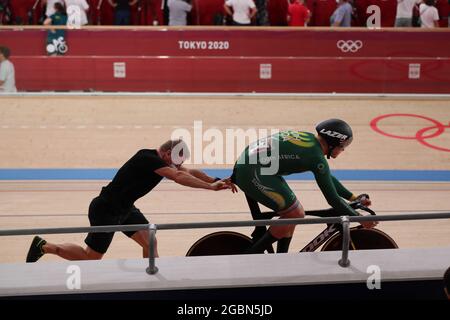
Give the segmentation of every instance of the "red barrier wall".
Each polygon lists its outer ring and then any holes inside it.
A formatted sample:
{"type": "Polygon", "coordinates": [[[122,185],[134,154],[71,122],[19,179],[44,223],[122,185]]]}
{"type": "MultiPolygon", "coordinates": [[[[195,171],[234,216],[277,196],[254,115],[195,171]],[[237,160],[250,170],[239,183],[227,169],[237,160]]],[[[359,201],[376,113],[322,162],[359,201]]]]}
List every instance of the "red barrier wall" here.
{"type": "MultiPolygon", "coordinates": [[[[298,29],[290,28],[279,28],[259,30],[255,28],[251,29],[216,28],[204,29],[149,28],[145,30],[139,29],[116,30],[106,29],[67,31],[67,40],[69,48],[68,56],[162,56],[243,56],[247,57],[262,56],[293,57],[450,57],[450,30],[426,31],[422,30],[401,32],[397,29],[390,29],[385,31],[361,29],[356,30],[348,29],[344,31],[340,30],[303,28],[298,29]],[[336,46],[339,40],[362,40],[362,47],[354,52],[344,52],[336,46]],[[220,48],[208,47],[215,42],[219,42],[220,48]]],[[[9,47],[16,56],[26,56],[45,55],[46,32],[41,30],[5,31],[0,31],[0,42],[9,47]]]]}
{"type": "Polygon", "coordinates": [[[378,30],[282,29],[159,29],[147,30],[88,30],[68,32],[69,55],[62,57],[48,57],[44,55],[46,33],[40,30],[0,31],[0,42],[12,49],[12,60],[16,67],[16,82],[19,90],[75,90],[130,91],[211,92],[305,92],[404,93],[450,93],[450,31],[429,32],[419,31],[378,30]],[[126,62],[126,78],[114,78],[114,62],[126,62]]]}

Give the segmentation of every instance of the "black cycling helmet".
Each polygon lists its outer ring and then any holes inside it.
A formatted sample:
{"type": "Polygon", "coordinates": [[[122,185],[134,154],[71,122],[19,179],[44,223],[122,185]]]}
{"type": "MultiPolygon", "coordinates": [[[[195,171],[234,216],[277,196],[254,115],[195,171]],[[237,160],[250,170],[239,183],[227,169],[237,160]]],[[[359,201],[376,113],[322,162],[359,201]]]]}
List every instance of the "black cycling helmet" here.
{"type": "Polygon", "coordinates": [[[316,130],[319,136],[320,136],[327,142],[328,146],[328,151],[327,158],[329,159],[331,155],[333,149],[338,146],[342,147],[346,147],[352,142],[353,138],[353,134],[351,128],[345,121],[338,119],[329,119],[320,123],[316,126],[316,130]]]}

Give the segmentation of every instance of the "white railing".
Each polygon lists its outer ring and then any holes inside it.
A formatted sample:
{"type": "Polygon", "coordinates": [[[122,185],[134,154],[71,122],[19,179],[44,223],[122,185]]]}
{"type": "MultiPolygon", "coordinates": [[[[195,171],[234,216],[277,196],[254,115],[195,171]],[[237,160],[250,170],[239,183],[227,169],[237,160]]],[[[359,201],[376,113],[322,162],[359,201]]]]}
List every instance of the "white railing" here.
{"type": "Polygon", "coordinates": [[[133,231],[142,230],[149,230],[149,267],[145,270],[148,274],[152,275],[158,272],[155,262],[154,249],[157,230],[191,229],[206,228],[219,228],[238,227],[257,226],[299,224],[315,224],[338,223],[342,225],[343,229],[343,240],[342,255],[338,263],[342,267],[348,267],[350,264],[348,257],[350,238],[350,230],[349,226],[351,222],[378,221],[422,220],[433,219],[443,219],[450,218],[450,212],[441,212],[437,213],[414,213],[397,215],[381,216],[345,216],[325,218],[291,219],[235,221],[182,223],[160,224],[127,225],[113,226],[74,227],[62,228],[50,228],[20,229],[0,230],[0,236],[13,236],[26,235],[49,234],[60,234],[77,233],[100,232],[133,231]]]}

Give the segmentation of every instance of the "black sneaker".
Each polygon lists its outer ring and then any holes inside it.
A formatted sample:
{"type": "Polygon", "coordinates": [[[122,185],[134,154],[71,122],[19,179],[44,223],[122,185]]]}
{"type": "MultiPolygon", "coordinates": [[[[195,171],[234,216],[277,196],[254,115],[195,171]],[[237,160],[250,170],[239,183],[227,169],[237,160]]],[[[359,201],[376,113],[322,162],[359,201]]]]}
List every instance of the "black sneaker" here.
{"type": "Polygon", "coordinates": [[[32,242],[29,250],[27,256],[26,261],[27,263],[34,262],[38,261],[44,254],[43,249],[42,251],[42,246],[46,244],[47,242],[39,236],[35,236],[32,242]]]}

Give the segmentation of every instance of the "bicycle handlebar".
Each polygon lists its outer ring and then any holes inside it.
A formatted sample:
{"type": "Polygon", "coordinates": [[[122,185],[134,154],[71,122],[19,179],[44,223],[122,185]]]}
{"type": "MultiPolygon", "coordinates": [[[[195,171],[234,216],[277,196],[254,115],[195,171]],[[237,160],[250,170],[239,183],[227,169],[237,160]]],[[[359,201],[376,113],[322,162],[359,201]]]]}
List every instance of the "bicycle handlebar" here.
{"type": "Polygon", "coordinates": [[[362,210],[371,214],[372,215],[376,215],[376,213],[372,210],[366,206],[362,205],[363,204],[359,201],[354,201],[348,204],[354,209],[357,210],[362,210]]]}

